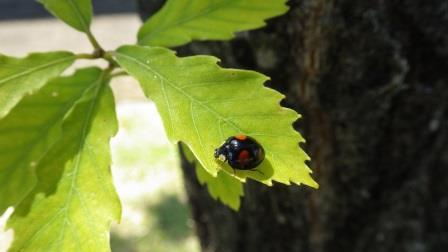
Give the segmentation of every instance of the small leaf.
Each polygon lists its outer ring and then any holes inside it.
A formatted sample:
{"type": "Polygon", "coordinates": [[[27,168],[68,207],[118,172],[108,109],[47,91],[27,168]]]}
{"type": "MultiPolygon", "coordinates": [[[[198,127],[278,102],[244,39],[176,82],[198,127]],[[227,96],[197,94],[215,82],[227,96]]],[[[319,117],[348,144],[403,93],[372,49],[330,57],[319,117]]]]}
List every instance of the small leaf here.
{"type": "Polygon", "coordinates": [[[117,123],[115,115],[113,97],[110,89],[105,80],[101,83],[97,83],[96,88],[79,103],[63,124],[63,137],[37,165],[38,184],[25,200],[18,206],[8,222],[8,227],[12,227],[16,235],[11,248],[12,251],[109,251],[109,228],[112,220],[119,220],[121,212],[121,206],[113,185],[110,168],[109,140],[117,132],[117,123]]]}
{"type": "Polygon", "coordinates": [[[42,3],[48,11],[58,18],[77,30],[87,33],[90,29],[91,20],[92,16],[92,5],[91,0],[38,0],[38,2],[42,3]]]}
{"type": "Polygon", "coordinates": [[[205,169],[196,159],[193,154],[188,148],[185,144],[181,144],[182,149],[189,162],[191,162],[195,167],[198,180],[202,185],[206,185],[209,193],[213,199],[218,200],[218,199],[224,204],[235,210],[238,210],[240,206],[240,198],[244,195],[243,186],[241,182],[225,172],[218,172],[216,177],[211,176],[205,169]]]}
{"type": "Polygon", "coordinates": [[[74,62],[75,57],[72,53],[66,52],[52,52],[48,53],[34,53],[25,58],[15,58],[6,56],[0,54],[0,119],[4,117],[22,98],[25,94],[34,92],[40,88],[50,79],[59,75],[74,62]]]}
{"type": "Polygon", "coordinates": [[[36,182],[35,169],[39,161],[47,152],[52,145],[60,138],[61,134],[62,121],[68,112],[87,90],[101,80],[101,71],[97,68],[90,68],[77,71],[73,76],[56,78],[51,81],[43,88],[34,94],[26,97],[4,118],[0,122],[0,215],[10,206],[14,206],[22,200],[30,190],[34,187],[36,182]]]}
{"type": "Polygon", "coordinates": [[[227,40],[233,38],[235,32],[258,28],[265,25],[264,20],[285,13],[288,9],[285,4],[286,0],[223,0],[219,1],[203,0],[193,0],[189,1],[181,0],[168,0],[162,9],[143,24],[138,33],[138,43],[142,45],[160,46],[171,47],[183,45],[193,40],[227,40]]]}
{"type": "Polygon", "coordinates": [[[214,158],[214,149],[221,145],[224,140],[230,136],[238,134],[245,134],[253,137],[265,147],[266,159],[256,170],[243,171],[237,169],[236,176],[243,180],[248,177],[258,180],[268,185],[272,185],[272,180],[287,184],[291,181],[297,184],[303,183],[312,187],[318,187],[317,183],[309,176],[311,171],[304,162],[310,159],[297,144],[305,140],[293,129],[292,124],[299,116],[295,111],[281,107],[278,102],[285,97],[274,90],[264,87],[263,83],[269,78],[261,74],[251,71],[220,68],[217,64],[218,59],[208,56],[199,56],[180,58],[176,57],[173,51],[164,48],[133,46],[123,46],[118,49],[115,55],[118,62],[127,72],[138,79],[146,95],[154,100],[163,121],[168,137],[173,141],[181,141],[187,144],[190,149],[208,172],[215,176],[219,170],[223,169],[231,175],[235,174],[233,169],[214,158]]]}
{"type": "Polygon", "coordinates": [[[239,181],[227,173],[220,171],[217,173],[217,177],[211,176],[204,168],[200,163],[196,163],[196,174],[199,181],[202,185],[206,184],[209,192],[213,199],[217,200],[218,199],[224,204],[237,211],[240,207],[240,201],[242,196],[244,196],[243,186],[241,181],[239,181]]]}

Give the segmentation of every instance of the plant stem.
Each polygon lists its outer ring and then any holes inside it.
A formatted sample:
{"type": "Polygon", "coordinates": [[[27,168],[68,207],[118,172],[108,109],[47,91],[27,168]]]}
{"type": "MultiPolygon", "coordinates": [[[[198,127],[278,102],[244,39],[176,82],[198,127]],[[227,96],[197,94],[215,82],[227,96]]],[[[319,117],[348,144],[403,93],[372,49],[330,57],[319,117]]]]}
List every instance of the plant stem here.
{"type": "Polygon", "coordinates": [[[76,54],[76,58],[79,59],[95,59],[99,58],[98,56],[94,54],[84,53],[79,53],[81,54],[76,54]]]}
{"type": "Polygon", "coordinates": [[[114,60],[112,54],[114,53],[110,51],[106,51],[108,52],[104,52],[102,56],[102,58],[103,58],[108,61],[111,65],[116,66],[118,66],[118,63],[114,60]]]}
{"type": "MultiPolygon", "coordinates": [[[[118,66],[117,62],[113,59],[112,52],[108,51],[106,52],[101,46],[96,39],[92,33],[90,29],[86,32],[87,36],[94,49],[94,53],[88,54],[84,53],[78,54],[75,56],[79,59],[96,59],[101,58],[105,60],[109,63],[109,65],[107,69],[109,73],[118,66]]],[[[124,72],[122,73],[117,73],[113,75],[116,76],[127,74],[124,72]]]]}
{"type": "Polygon", "coordinates": [[[99,53],[100,57],[101,57],[104,52],[104,50],[100,45],[89,29],[87,33],[86,33],[89,40],[93,47],[95,51],[95,52],[99,53]]]}

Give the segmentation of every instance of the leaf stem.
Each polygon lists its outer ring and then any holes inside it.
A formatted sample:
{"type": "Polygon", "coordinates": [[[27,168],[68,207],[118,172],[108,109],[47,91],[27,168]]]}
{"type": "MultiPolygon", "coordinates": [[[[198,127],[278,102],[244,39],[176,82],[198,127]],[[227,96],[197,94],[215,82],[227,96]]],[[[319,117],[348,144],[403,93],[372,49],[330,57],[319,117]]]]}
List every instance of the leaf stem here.
{"type": "MultiPolygon", "coordinates": [[[[92,52],[94,53],[80,53],[75,55],[77,59],[100,59],[100,58],[105,60],[109,63],[109,67],[110,69],[114,69],[119,66],[117,62],[114,59],[112,55],[113,52],[107,51],[101,51],[101,53],[99,53],[96,51],[92,52]]],[[[127,74],[124,72],[122,73],[118,74],[120,75],[122,75],[127,74]]]]}
{"type": "MultiPolygon", "coordinates": [[[[109,65],[107,69],[109,73],[114,69],[118,67],[119,66],[118,64],[114,59],[111,51],[105,51],[98,42],[96,38],[94,36],[90,29],[86,32],[87,36],[94,49],[93,53],[89,54],[85,53],[81,53],[76,55],[77,59],[96,59],[101,58],[105,60],[109,63],[109,65]]],[[[118,72],[109,76],[117,76],[124,75],[126,74],[123,70],[122,72],[118,72]]]]}
{"type": "Polygon", "coordinates": [[[79,53],[81,54],[76,54],[76,58],[79,59],[95,59],[99,58],[98,56],[94,54],[84,53],[79,53]]]}
{"type": "Polygon", "coordinates": [[[120,66],[118,64],[113,57],[113,52],[111,51],[107,51],[102,55],[102,59],[103,58],[106,60],[112,65],[116,67],[120,66]]]}
{"type": "Polygon", "coordinates": [[[100,56],[98,57],[102,57],[105,52],[105,51],[98,42],[92,33],[90,29],[86,32],[86,34],[87,36],[94,49],[94,54],[100,56]]]}

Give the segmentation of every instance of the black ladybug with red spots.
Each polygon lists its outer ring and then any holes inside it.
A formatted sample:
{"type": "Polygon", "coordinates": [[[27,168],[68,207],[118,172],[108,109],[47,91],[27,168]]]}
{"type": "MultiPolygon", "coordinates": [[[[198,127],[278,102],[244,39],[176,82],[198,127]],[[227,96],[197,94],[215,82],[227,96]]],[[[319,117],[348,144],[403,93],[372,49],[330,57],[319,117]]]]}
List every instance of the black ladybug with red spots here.
{"type": "Polygon", "coordinates": [[[253,138],[245,135],[240,134],[235,136],[229,137],[219,148],[215,149],[214,157],[224,162],[228,162],[231,167],[235,169],[242,170],[251,170],[255,168],[264,160],[265,154],[263,147],[253,138]]]}

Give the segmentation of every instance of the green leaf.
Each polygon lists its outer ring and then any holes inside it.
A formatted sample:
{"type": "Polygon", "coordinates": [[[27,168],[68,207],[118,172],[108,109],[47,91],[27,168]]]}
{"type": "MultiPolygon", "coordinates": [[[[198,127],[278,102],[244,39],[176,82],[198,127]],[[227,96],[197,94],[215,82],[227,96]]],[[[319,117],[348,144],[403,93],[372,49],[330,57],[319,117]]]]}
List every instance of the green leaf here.
{"type": "Polygon", "coordinates": [[[66,52],[52,52],[48,53],[34,53],[25,58],[15,58],[6,56],[0,54],[0,119],[4,117],[22,98],[25,94],[33,92],[40,88],[50,79],[59,75],[74,62],[75,57],[72,53],[66,52]]]}
{"type": "Polygon", "coordinates": [[[188,161],[192,163],[195,167],[198,180],[202,185],[206,185],[209,193],[213,199],[218,200],[218,199],[224,204],[235,210],[238,210],[240,206],[240,198],[244,195],[243,186],[241,182],[228,174],[224,172],[218,172],[216,177],[211,176],[205,169],[196,159],[193,154],[184,143],[180,145],[188,161]]]}
{"type": "Polygon", "coordinates": [[[130,74],[138,79],[146,95],[154,101],[162,118],[169,139],[186,143],[206,170],[214,176],[222,169],[233,175],[233,168],[223,164],[214,158],[214,149],[221,145],[227,137],[237,134],[245,134],[253,137],[264,146],[266,154],[266,160],[255,170],[244,171],[240,170],[235,171],[237,177],[243,180],[248,177],[258,180],[268,185],[272,185],[272,180],[287,184],[291,182],[298,184],[302,183],[317,188],[317,183],[309,176],[311,171],[304,162],[310,159],[297,144],[305,140],[293,129],[292,124],[299,116],[295,111],[281,107],[278,102],[285,97],[274,90],[264,87],[263,83],[269,78],[261,74],[251,71],[220,68],[217,64],[218,59],[210,56],[199,56],[180,58],[176,57],[173,51],[164,48],[133,46],[122,46],[114,53],[119,64],[130,74]]]}
{"type": "Polygon", "coordinates": [[[38,0],[38,2],[42,3],[48,11],[58,18],[77,30],[83,32],[88,33],[90,29],[91,20],[92,16],[92,5],[91,0],[38,0]]]}
{"type": "Polygon", "coordinates": [[[233,38],[235,32],[258,28],[265,25],[264,20],[284,13],[289,9],[285,4],[286,0],[222,0],[218,1],[204,0],[193,0],[189,1],[181,0],[168,0],[162,9],[143,24],[138,33],[138,43],[142,45],[160,46],[171,47],[183,45],[193,40],[227,40],[233,38]]]}
{"type": "Polygon", "coordinates": [[[25,200],[18,206],[8,222],[8,227],[12,227],[16,235],[11,248],[14,251],[109,251],[109,231],[112,220],[119,220],[121,212],[121,206],[113,185],[110,168],[110,160],[109,140],[117,132],[117,123],[115,115],[113,97],[110,89],[107,85],[107,79],[96,85],[89,95],[84,96],[82,103],[77,104],[73,111],[63,123],[63,137],[37,165],[38,184],[25,200]]]}
{"type": "Polygon", "coordinates": [[[0,122],[0,215],[10,206],[14,206],[29,193],[36,183],[35,168],[40,160],[47,152],[52,145],[60,138],[61,132],[62,122],[67,113],[72,107],[82,96],[84,92],[100,81],[101,73],[100,69],[96,68],[90,68],[77,71],[73,76],[56,78],[51,81],[43,88],[34,94],[27,96],[4,118],[0,122]]]}
{"type": "Polygon", "coordinates": [[[213,199],[217,200],[218,199],[224,204],[237,211],[240,207],[240,201],[242,196],[244,196],[243,186],[241,181],[239,181],[227,173],[219,171],[216,177],[211,176],[204,168],[200,163],[196,163],[196,174],[199,181],[202,185],[206,185],[209,192],[213,199]]]}

